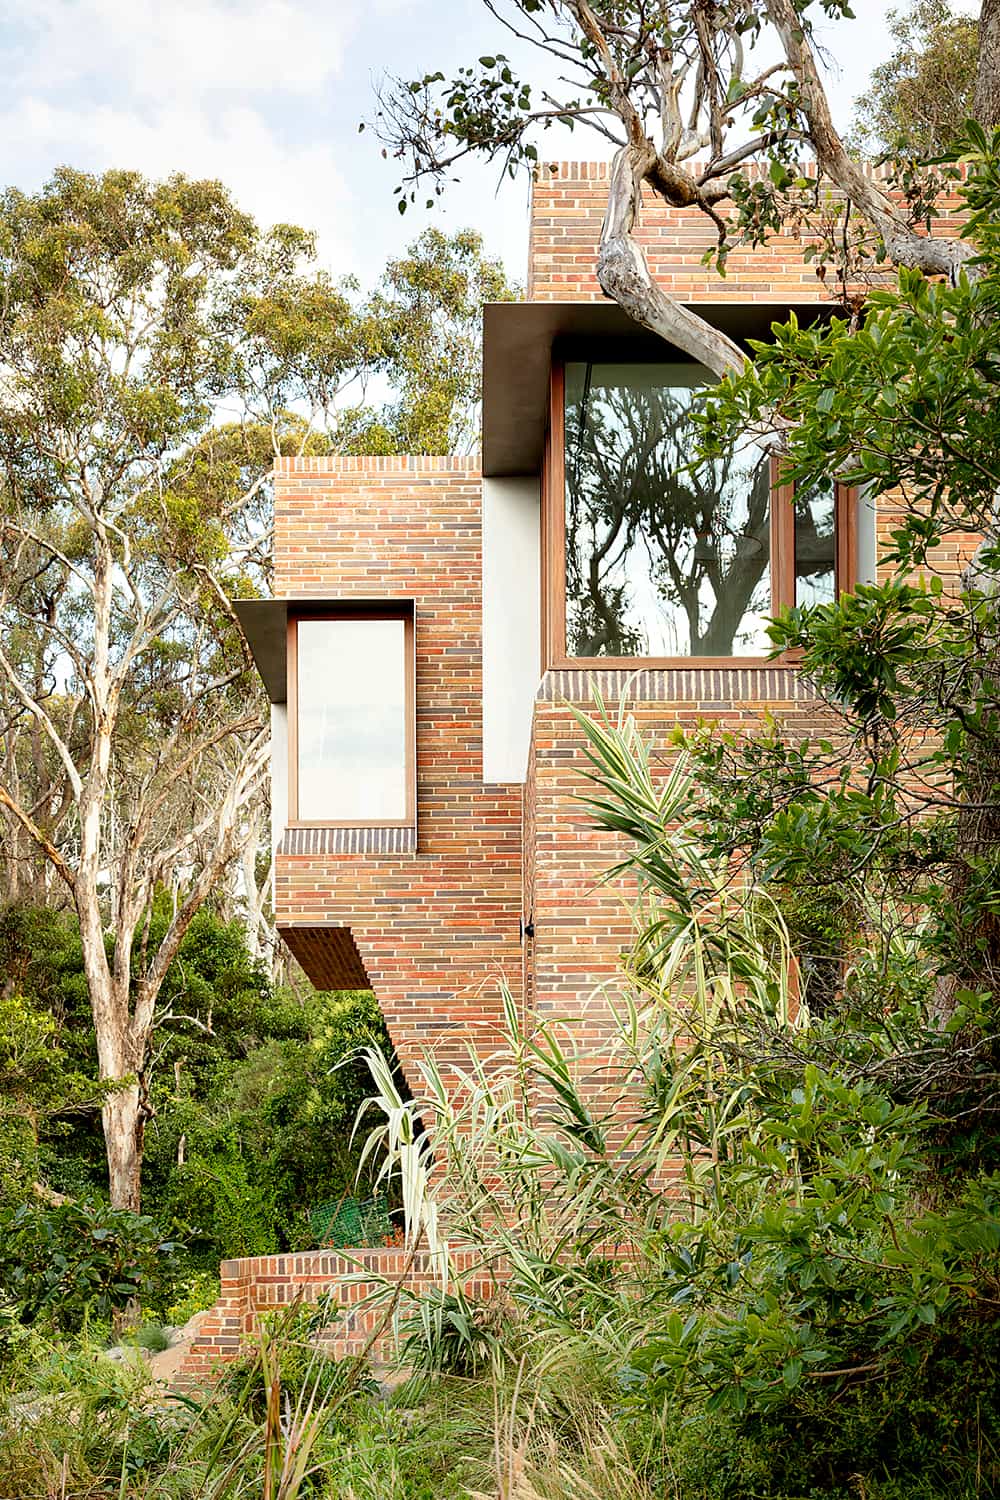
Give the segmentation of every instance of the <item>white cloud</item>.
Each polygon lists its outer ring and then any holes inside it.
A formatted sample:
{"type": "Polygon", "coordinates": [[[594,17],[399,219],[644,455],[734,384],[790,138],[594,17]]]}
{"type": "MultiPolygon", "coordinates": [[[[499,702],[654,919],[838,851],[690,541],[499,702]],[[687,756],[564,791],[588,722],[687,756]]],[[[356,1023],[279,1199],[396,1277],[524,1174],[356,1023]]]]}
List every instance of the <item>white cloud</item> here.
{"type": "MultiPolygon", "coordinates": [[[[494,197],[496,169],[471,167],[430,216],[419,209],[400,220],[392,196],[397,164],[381,162],[371,131],[359,139],[355,122],[373,110],[369,76],[385,69],[405,75],[496,49],[496,26],[478,0],[20,0],[0,0],[0,38],[4,75],[0,114],[9,177],[28,191],[39,186],[59,162],[97,171],[120,165],[159,178],[175,171],[221,179],[239,204],[265,223],[288,219],[318,231],[323,261],[337,269],[353,268],[366,280],[430,218],[445,227],[476,224],[517,275],[522,274],[527,236],[523,181],[494,197]]],[[[842,65],[829,80],[836,117],[844,123],[871,67],[889,48],[883,13],[894,0],[861,0],[859,22],[827,27],[823,38],[842,65]]],[[[545,157],[608,154],[596,137],[553,132],[544,138],[545,157]]]]}
{"type": "Polygon", "coordinates": [[[26,91],[64,89],[91,79],[102,79],[106,92],[130,92],[148,101],[213,92],[227,93],[253,91],[309,94],[328,84],[343,62],[345,49],[358,24],[359,7],[350,0],[167,0],[34,0],[28,15],[24,16],[20,60],[7,84],[26,91]]]}
{"type": "Polygon", "coordinates": [[[0,116],[0,137],[28,144],[44,176],[60,161],[99,172],[109,167],[134,168],[154,178],[180,171],[190,176],[220,178],[232,192],[239,206],[266,224],[282,219],[319,231],[324,262],[335,266],[345,264],[349,239],[343,232],[350,195],[338,167],[334,142],[283,143],[258,112],[246,104],[226,104],[211,112],[193,101],[176,101],[140,114],[122,106],[70,107],[37,96],[21,100],[0,116]]]}
{"type": "Polygon", "coordinates": [[[292,220],[318,232],[323,262],[340,270],[358,262],[361,214],[350,212],[355,195],[368,189],[349,156],[356,138],[352,122],[349,141],[333,139],[345,126],[331,126],[331,109],[343,100],[350,122],[362,114],[367,93],[356,64],[366,36],[384,36],[388,17],[419,10],[426,0],[31,0],[31,4],[9,9],[0,2],[0,32],[5,84],[0,117],[10,176],[27,190],[39,186],[60,162],[95,171],[128,166],[156,178],[175,172],[223,180],[241,207],[266,224],[292,220]]]}

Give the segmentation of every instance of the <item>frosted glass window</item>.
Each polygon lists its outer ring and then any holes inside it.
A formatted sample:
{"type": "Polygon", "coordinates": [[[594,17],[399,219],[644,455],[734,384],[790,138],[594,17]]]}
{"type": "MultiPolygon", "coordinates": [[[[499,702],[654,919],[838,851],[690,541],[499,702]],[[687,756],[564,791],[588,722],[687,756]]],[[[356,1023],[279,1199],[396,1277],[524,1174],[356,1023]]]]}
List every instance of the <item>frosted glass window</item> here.
{"type": "Polygon", "coordinates": [[[709,370],[695,363],[568,363],[565,367],[565,540],[567,652],[578,657],[714,656],[763,655],[771,649],[765,627],[771,611],[770,546],[770,466],[767,456],[750,443],[716,461],[690,468],[692,445],[691,410],[699,391],[715,381],[709,370]]]}
{"type": "Polygon", "coordinates": [[[406,622],[403,618],[345,618],[298,620],[297,624],[297,814],[299,821],[368,824],[408,820],[408,716],[406,622]]]}

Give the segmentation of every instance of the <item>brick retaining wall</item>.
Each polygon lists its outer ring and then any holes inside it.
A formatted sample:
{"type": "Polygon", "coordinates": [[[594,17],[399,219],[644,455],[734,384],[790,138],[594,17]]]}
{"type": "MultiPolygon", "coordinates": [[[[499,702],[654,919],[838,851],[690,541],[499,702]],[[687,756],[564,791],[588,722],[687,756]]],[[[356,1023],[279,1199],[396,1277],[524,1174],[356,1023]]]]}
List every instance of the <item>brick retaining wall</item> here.
{"type": "MultiPolygon", "coordinates": [[[[177,1377],[180,1385],[210,1384],[244,1350],[258,1327],[260,1316],[299,1303],[316,1304],[330,1297],[330,1318],[323,1331],[322,1342],[336,1358],[363,1352],[375,1334],[372,1353],[385,1356],[395,1345],[396,1331],[383,1305],[362,1306],[383,1281],[402,1283],[415,1294],[437,1285],[438,1273],[430,1254],[391,1247],[359,1249],[321,1250],[226,1261],[220,1266],[220,1297],[202,1320],[197,1336],[184,1358],[177,1377]]],[[[454,1280],[469,1297],[488,1298],[496,1290],[497,1274],[484,1269],[480,1252],[470,1249],[451,1253],[454,1280]]]]}

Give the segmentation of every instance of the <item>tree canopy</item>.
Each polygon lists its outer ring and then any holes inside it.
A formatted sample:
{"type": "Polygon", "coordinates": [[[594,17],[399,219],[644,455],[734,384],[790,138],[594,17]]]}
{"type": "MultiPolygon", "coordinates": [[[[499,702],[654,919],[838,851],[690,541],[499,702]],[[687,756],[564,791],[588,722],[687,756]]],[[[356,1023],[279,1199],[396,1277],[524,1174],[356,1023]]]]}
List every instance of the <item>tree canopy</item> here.
{"type": "MultiPolygon", "coordinates": [[[[262,231],[219,184],[174,177],[158,184],[119,170],[97,177],[64,167],[34,196],[10,189],[0,201],[0,333],[6,352],[0,400],[0,707],[4,726],[0,813],[11,836],[12,894],[48,902],[55,883],[68,894],[78,916],[102,1079],[114,1083],[103,1104],[114,1205],[137,1208],[144,1133],[150,1110],[147,1069],[157,1004],[168,973],[196,911],[242,852],[262,838],[268,747],[265,701],[235,618],[232,599],[267,591],[271,526],[270,470],[275,455],[408,444],[429,452],[477,429],[478,368],[474,331],[480,298],[511,294],[475,235],[427,235],[368,300],[318,266],[313,236],[292,225],[262,231]],[[159,891],[170,891],[172,919],[162,926],[152,919],[159,891]],[[386,381],[386,403],[364,407],[369,380],[386,381]]],[[[257,925],[262,899],[254,859],[243,860],[244,897],[257,925]]]]}
{"type": "MultiPolygon", "coordinates": [[[[874,240],[878,254],[894,264],[954,276],[972,253],[959,234],[926,235],[927,195],[919,191],[892,192],[893,183],[873,176],[851,155],[833,121],[813,41],[813,19],[851,15],[845,0],[775,0],[708,7],[700,3],[597,5],[581,0],[488,0],[500,43],[507,37],[537,50],[560,80],[540,95],[503,52],[481,57],[447,77],[439,70],[385,82],[375,123],[386,149],[401,162],[400,202],[413,201],[422,186],[441,192],[450,174],[472,154],[500,162],[510,172],[538,161],[539,141],[555,123],[594,131],[615,151],[595,272],[604,291],[640,323],[722,375],[746,362],[738,345],[672,298],[651,274],[643,251],[633,235],[644,187],[669,206],[702,212],[715,227],[719,267],[734,244],[761,244],[790,215],[807,227],[827,201],[827,187],[849,200],[862,234],[874,240]],[[757,63],[777,50],[778,61],[757,63]],[[816,171],[799,164],[815,157],[816,171]]],[[[974,96],[977,117],[989,127],[1000,118],[999,8],[989,0],[979,23],[979,63],[974,96]]],[[[834,248],[851,262],[852,234],[836,235],[834,248]]]]}
{"type": "Polygon", "coordinates": [[[852,135],[859,148],[873,156],[901,149],[922,158],[941,155],[953,142],[962,123],[973,114],[979,51],[977,22],[969,16],[955,14],[945,0],[913,0],[906,10],[891,10],[885,19],[896,46],[889,58],[874,69],[866,92],[857,99],[852,135]]]}

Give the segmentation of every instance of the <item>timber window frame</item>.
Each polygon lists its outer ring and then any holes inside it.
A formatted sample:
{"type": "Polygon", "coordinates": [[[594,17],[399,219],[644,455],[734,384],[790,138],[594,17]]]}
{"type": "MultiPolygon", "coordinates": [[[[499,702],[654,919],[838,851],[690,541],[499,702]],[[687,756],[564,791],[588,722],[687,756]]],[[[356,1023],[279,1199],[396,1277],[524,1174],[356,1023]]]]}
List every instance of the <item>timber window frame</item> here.
{"type": "MultiPolygon", "coordinates": [[[[288,828],[416,828],[417,798],[416,786],[415,619],[412,604],[387,601],[376,605],[311,608],[307,605],[289,611],[287,625],[288,795],[288,828]],[[299,816],[300,794],[300,736],[299,625],[305,622],[347,620],[358,623],[399,620],[403,625],[403,729],[404,811],[400,817],[376,818],[369,816],[303,818],[299,816]]],[[[336,681],[335,666],[331,662],[331,680],[336,681]]]]}
{"type": "MultiPolygon", "coordinates": [[[[770,659],[767,655],[572,656],[567,649],[566,503],[565,423],[566,419],[566,357],[552,357],[548,416],[541,472],[541,625],[543,670],[635,668],[759,667],[770,659]]],[[[796,604],[795,485],[782,481],[779,460],[773,457],[770,464],[771,500],[769,511],[770,559],[769,557],[771,615],[796,604]]],[[[838,483],[834,486],[834,597],[853,590],[857,580],[857,530],[858,490],[838,483]]]]}

